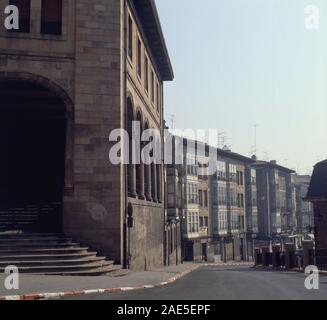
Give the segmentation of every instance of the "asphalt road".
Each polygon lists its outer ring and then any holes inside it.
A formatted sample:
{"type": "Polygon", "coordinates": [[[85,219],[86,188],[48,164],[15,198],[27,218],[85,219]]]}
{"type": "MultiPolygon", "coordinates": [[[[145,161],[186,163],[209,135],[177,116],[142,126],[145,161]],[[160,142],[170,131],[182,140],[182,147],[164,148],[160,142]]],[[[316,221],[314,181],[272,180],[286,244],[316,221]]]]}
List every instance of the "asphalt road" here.
{"type": "Polygon", "coordinates": [[[294,273],[276,272],[261,270],[257,270],[247,267],[206,267],[198,270],[170,285],[160,288],[112,294],[92,295],[85,296],[69,299],[88,300],[192,300],[298,300],[327,299],[327,276],[320,276],[320,286],[319,290],[307,290],[304,285],[305,275],[300,273],[294,273]]]}

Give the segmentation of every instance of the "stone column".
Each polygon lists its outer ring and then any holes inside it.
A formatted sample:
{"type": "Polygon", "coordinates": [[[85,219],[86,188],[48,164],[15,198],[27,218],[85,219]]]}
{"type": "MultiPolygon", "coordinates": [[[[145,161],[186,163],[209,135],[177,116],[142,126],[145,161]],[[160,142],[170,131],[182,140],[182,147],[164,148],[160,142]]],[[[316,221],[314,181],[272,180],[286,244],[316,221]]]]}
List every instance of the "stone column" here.
{"type": "Polygon", "coordinates": [[[145,198],[145,176],[144,178],[145,172],[144,167],[144,163],[141,163],[139,166],[140,173],[139,174],[139,179],[140,179],[139,183],[139,187],[138,198],[144,200],[145,198]]]}
{"type": "Polygon", "coordinates": [[[136,170],[135,165],[131,164],[130,164],[128,168],[129,172],[129,182],[130,186],[129,195],[130,197],[134,197],[134,199],[137,195],[136,190],[136,170]]]}
{"type": "Polygon", "coordinates": [[[277,268],[280,267],[280,246],[278,245],[276,245],[272,247],[272,265],[275,270],[277,268]]]}
{"type": "Polygon", "coordinates": [[[303,253],[303,269],[305,270],[306,267],[314,264],[314,252],[313,254],[314,246],[314,242],[310,240],[304,240],[302,241],[303,253]]]}
{"type": "Polygon", "coordinates": [[[295,254],[294,256],[295,249],[295,245],[292,243],[285,243],[285,266],[286,270],[289,270],[296,266],[294,264],[295,262],[295,254]]]}
{"type": "Polygon", "coordinates": [[[151,165],[145,165],[145,194],[146,198],[148,201],[152,201],[152,197],[151,174],[151,165]]]}

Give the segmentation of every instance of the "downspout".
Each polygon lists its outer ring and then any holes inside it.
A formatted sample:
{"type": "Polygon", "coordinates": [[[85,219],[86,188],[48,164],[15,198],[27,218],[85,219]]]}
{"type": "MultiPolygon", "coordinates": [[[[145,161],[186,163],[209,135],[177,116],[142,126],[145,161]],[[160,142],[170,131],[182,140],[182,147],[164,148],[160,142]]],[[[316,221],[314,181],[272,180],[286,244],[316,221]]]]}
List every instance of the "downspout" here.
{"type": "MultiPolygon", "coordinates": [[[[123,240],[123,269],[129,269],[128,252],[127,254],[128,246],[128,231],[127,227],[128,207],[128,186],[127,165],[123,163],[123,169],[125,181],[124,186],[125,193],[124,196],[124,209],[123,240]]],[[[127,107],[127,72],[126,63],[127,55],[126,48],[127,42],[126,34],[127,30],[126,26],[127,16],[127,0],[124,0],[124,5],[123,34],[123,85],[124,113],[125,131],[128,127],[127,118],[128,120],[127,107]]]]}

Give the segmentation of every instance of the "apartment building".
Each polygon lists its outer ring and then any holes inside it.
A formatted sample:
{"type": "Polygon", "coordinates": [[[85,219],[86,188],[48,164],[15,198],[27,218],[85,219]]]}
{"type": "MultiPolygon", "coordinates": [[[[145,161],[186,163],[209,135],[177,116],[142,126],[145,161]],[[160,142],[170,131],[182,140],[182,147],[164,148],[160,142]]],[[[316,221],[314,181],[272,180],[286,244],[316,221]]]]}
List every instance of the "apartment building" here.
{"type": "Polygon", "coordinates": [[[255,160],[230,151],[214,148],[197,141],[174,137],[173,150],[173,155],[179,157],[179,164],[175,163],[167,167],[168,216],[179,216],[182,224],[182,254],[184,260],[195,261],[214,261],[251,260],[253,256],[253,241],[258,233],[256,189],[256,170],[251,167],[255,160]],[[209,156],[215,159],[216,169],[213,173],[208,171],[209,156]]]}
{"type": "Polygon", "coordinates": [[[248,175],[248,171],[253,160],[236,153],[234,153],[227,149],[217,149],[217,173],[212,177],[211,181],[212,213],[213,235],[215,247],[215,253],[216,259],[225,261],[234,260],[238,261],[247,259],[252,256],[252,230],[250,236],[247,229],[248,225],[248,221],[257,220],[251,216],[256,214],[256,201],[247,209],[247,204],[254,199],[248,200],[248,197],[256,197],[255,192],[249,192],[248,188],[250,175],[248,175]]]}
{"type": "Polygon", "coordinates": [[[312,203],[304,200],[306,198],[311,180],[311,176],[307,175],[295,175],[294,180],[295,178],[296,198],[296,207],[297,229],[298,233],[303,234],[308,234],[313,233],[314,227],[314,212],[312,203]]]}
{"type": "Polygon", "coordinates": [[[264,239],[270,239],[284,235],[286,236],[291,234],[296,231],[295,192],[293,181],[293,177],[294,171],[279,165],[278,165],[276,161],[267,162],[263,161],[257,161],[253,166],[256,170],[257,182],[258,228],[259,238],[264,239]]]}

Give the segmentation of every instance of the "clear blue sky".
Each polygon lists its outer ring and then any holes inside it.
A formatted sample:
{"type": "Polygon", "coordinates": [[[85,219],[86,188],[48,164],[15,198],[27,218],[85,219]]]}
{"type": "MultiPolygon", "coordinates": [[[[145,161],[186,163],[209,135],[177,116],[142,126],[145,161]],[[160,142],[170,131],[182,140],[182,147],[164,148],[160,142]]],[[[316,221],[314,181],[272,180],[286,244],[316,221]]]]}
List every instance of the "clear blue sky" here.
{"type": "Polygon", "coordinates": [[[170,123],[168,114],[175,114],[175,128],[214,129],[227,133],[228,138],[227,143],[236,152],[249,156],[254,142],[254,124],[258,124],[257,135],[258,157],[274,159],[281,164],[296,169],[301,173],[308,173],[316,162],[327,158],[327,1],[309,0],[156,0],[162,25],[175,73],[175,81],[165,85],[165,111],[168,124],[170,123]],[[316,4],[320,11],[320,25],[318,30],[306,30],[305,25],[305,7],[309,4],[316,4]]]}

